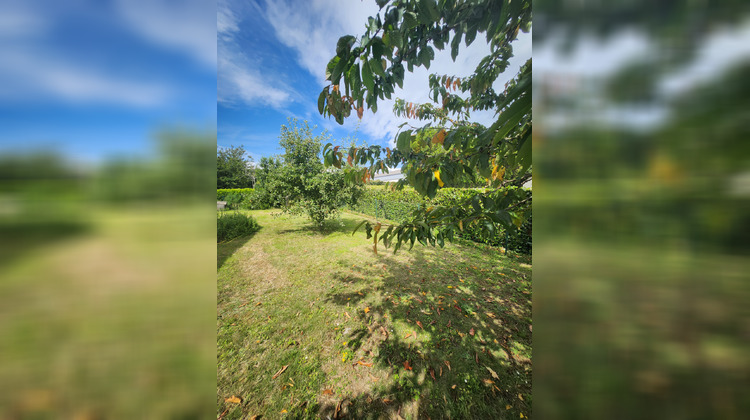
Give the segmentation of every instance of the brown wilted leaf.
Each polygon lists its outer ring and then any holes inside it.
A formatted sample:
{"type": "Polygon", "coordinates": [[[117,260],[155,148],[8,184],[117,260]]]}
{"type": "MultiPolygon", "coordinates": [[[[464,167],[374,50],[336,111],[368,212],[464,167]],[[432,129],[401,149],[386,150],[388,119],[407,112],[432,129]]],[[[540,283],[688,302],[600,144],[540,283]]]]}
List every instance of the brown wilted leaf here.
{"type": "Polygon", "coordinates": [[[477,364],[479,364],[478,355],[477,351],[476,353],[475,351],[475,360],[477,364]]]}
{"type": "Polygon", "coordinates": [[[242,402],[242,398],[234,395],[233,396],[226,398],[225,397],[225,402],[237,404],[239,404],[242,402]]]}
{"type": "Polygon", "coordinates": [[[224,410],[219,416],[219,419],[221,419],[226,416],[227,413],[228,415],[229,410],[228,409],[224,410]]]}
{"type": "Polygon", "coordinates": [[[285,365],[278,371],[273,375],[272,379],[275,379],[285,371],[288,367],[288,365],[285,365]]]}
{"type": "Polygon", "coordinates": [[[483,381],[485,384],[486,385],[492,385],[494,384],[494,380],[493,382],[492,380],[487,378],[488,379],[483,379],[483,381]]]}
{"type": "Polygon", "coordinates": [[[475,331],[472,327],[469,332],[470,335],[473,336],[475,335],[475,331]]]}
{"type": "Polygon", "coordinates": [[[389,335],[386,329],[382,326],[380,326],[380,329],[383,334],[386,338],[387,340],[389,336],[389,335]]]}
{"type": "Polygon", "coordinates": [[[410,370],[412,370],[412,368],[409,364],[409,361],[408,360],[403,363],[403,364],[405,368],[405,369],[410,370]]]}
{"type": "Polygon", "coordinates": [[[430,368],[430,375],[435,382],[436,380],[435,373],[433,368],[430,368]]]}
{"type": "Polygon", "coordinates": [[[345,311],[344,313],[350,320],[351,318],[351,317],[348,313],[348,312],[345,311]]]}
{"type": "Polygon", "coordinates": [[[358,107],[357,110],[357,115],[359,119],[362,119],[363,115],[363,107],[358,107]]]}
{"type": "Polygon", "coordinates": [[[451,389],[455,389],[457,385],[453,384],[455,385],[452,385],[451,389]]]}
{"type": "Polygon", "coordinates": [[[485,368],[489,371],[493,378],[500,380],[498,375],[495,371],[490,368],[485,366],[485,368]]]}
{"type": "Polygon", "coordinates": [[[422,323],[419,321],[416,322],[416,323],[420,328],[424,329],[422,323]]]}
{"type": "Polygon", "coordinates": [[[450,372],[451,370],[450,362],[446,360],[447,361],[444,361],[445,364],[448,368],[450,372]]]}
{"type": "Polygon", "coordinates": [[[371,363],[367,363],[360,360],[360,361],[357,362],[357,364],[362,365],[367,367],[371,367],[374,365],[371,363]]]}
{"type": "Polygon", "coordinates": [[[442,367],[440,367],[439,374],[440,377],[442,377],[442,373],[443,373],[442,367]]]}
{"type": "Polygon", "coordinates": [[[414,331],[410,332],[412,333],[407,334],[404,338],[404,339],[408,339],[409,337],[414,336],[415,340],[417,337],[416,332],[414,331]]]}
{"type": "Polygon", "coordinates": [[[432,143],[437,144],[443,144],[445,139],[446,133],[444,129],[443,129],[437,133],[432,139],[432,143]]]}
{"type": "Polygon", "coordinates": [[[334,395],[334,393],[332,389],[325,389],[322,391],[322,395],[334,395]]]}

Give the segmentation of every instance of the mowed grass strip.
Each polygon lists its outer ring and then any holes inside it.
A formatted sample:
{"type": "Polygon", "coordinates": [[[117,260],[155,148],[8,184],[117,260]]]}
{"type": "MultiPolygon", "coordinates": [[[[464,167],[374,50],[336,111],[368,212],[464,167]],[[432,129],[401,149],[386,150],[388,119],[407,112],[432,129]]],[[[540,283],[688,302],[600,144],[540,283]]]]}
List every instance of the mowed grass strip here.
{"type": "Polygon", "coordinates": [[[218,244],[217,324],[218,358],[217,416],[228,419],[250,418],[256,414],[265,418],[321,418],[346,415],[350,418],[518,418],[531,416],[531,266],[528,257],[502,254],[493,248],[451,244],[442,249],[416,245],[411,252],[404,249],[395,254],[381,247],[377,256],[363,233],[350,234],[362,217],[346,213],[320,231],[303,218],[272,215],[278,211],[248,211],[262,226],[253,236],[218,244]]]}

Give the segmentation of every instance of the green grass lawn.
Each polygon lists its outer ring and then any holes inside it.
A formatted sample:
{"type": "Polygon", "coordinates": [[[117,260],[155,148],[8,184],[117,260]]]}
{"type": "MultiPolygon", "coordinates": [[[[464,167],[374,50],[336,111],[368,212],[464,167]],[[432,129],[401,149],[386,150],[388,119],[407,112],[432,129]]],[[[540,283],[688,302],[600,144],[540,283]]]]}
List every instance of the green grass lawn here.
{"type": "Polygon", "coordinates": [[[320,232],[304,218],[271,215],[276,211],[251,211],[262,227],[252,236],[218,244],[217,312],[218,370],[217,415],[226,419],[263,418],[322,418],[346,415],[350,418],[467,418],[516,419],[531,416],[531,266],[528,257],[502,254],[496,249],[472,245],[451,244],[442,249],[416,245],[411,252],[403,248],[397,255],[380,247],[376,256],[363,232],[350,235],[361,217],[347,213],[320,232]]]}

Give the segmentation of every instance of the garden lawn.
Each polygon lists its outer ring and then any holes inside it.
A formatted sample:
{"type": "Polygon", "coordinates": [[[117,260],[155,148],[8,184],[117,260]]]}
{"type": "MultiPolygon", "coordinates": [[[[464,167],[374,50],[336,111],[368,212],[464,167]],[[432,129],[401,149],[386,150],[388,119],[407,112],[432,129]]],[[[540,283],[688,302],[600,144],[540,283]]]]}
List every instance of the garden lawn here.
{"type": "Polygon", "coordinates": [[[218,244],[217,312],[218,368],[217,415],[225,419],[270,418],[460,418],[518,419],[531,416],[531,264],[527,256],[503,255],[497,249],[468,244],[446,244],[445,249],[415,245],[411,252],[407,246],[395,254],[379,245],[377,256],[363,232],[350,233],[363,217],[345,213],[338,222],[329,222],[322,232],[305,219],[287,216],[274,217],[276,210],[244,212],[256,218],[262,228],[253,235],[218,244]]]}

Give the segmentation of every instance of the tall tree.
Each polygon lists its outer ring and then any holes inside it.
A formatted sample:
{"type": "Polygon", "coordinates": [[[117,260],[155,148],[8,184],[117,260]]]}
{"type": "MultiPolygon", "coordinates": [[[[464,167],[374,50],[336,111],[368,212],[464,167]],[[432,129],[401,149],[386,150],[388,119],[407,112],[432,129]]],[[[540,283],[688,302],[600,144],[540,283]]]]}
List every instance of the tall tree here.
{"type": "MultiPolygon", "coordinates": [[[[396,86],[403,87],[404,73],[421,65],[428,70],[437,50],[449,47],[454,62],[463,43],[467,47],[482,33],[490,46],[490,54],[482,59],[471,76],[462,78],[445,74],[431,74],[428,79],[432,103],[416,104],[397,99],[393,111],[398,115],[429,121],[422,127],[406,126],[397,136],[395,149],[374,146],[344,150],[327,144],[324,150],[324,163],[336,167],[347,166],[347,181],[366,182],[375,172],[387,172],[387,167],[402,166],[407,179],[397,185],[408,183],[422,194],[432,197],[446,183],[478,172],[491,181],[489,190],[461,204],[473,210],[466,217],[458,218],[456,208],[433,207],[415,212],[413,220],[399,225],[392,225],[379,237],[387,247],[395,240],[396,250],[404,241],[439,244],[470,223],[477,224],[492,234],[498,223],[508,229],[520,225],[530,199],[519,187],[531,177],[531,58],[526,62],[501,92],[495,90],[494,83],[506,69],[513,54],[512,43],[521,31],[528,32],[531,27],[531,0],[480,0],[471,2],[452,0],[376,0],[381,9],[376,16],[368,18],[366,32],[360,39],[348,34],[337,41],[336,54],[327,65],[326,74],[329,83],[319,95],[318,104],[320,114],[332,117],[340,124],[354,112],[362,119],[365,106],[377,113],[378,100],[391,97],[396,86]],[[425,153],[411,148],[418,134],[435,129],[434,136],[421,136],[422,141],[441,145],[447,154],[425,153]],[[495,122],[487,128],[471,121],[471,111],[494,110],[495,122]],[[368,165],[356,170],[355,164],[368,165]]],[[[374,226],[364,222],[369,233],[375,231],[374,242],[376,250],[381,223],[374,226]]]]}
{"type": "Polygon", "coordinates": [[[249,166],[253,159],[247,156],[243,146],[231,146],[227,148],[221,148],[217,150],[217,188],[221,189],[226,188],[252,188],[254,185],[253,169],[249,166]]]}

